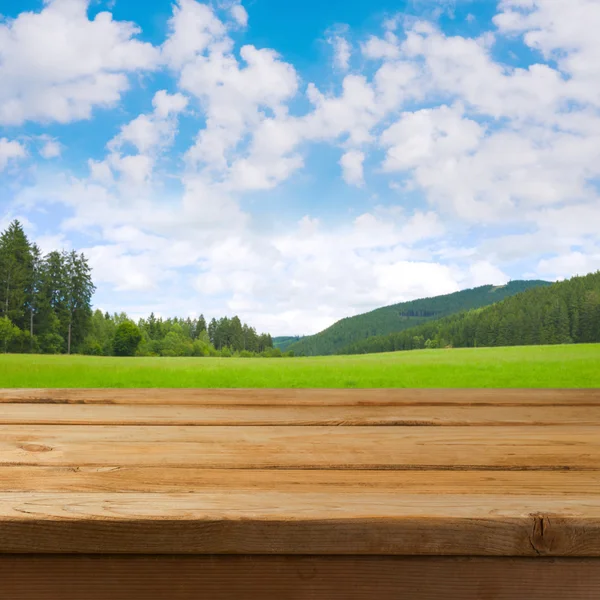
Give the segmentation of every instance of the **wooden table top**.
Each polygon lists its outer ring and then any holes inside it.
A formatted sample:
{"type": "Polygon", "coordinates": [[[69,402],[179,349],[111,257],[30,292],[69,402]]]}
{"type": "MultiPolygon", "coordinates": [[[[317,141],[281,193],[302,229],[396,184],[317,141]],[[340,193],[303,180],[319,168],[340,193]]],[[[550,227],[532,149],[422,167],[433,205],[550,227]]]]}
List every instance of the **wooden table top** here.
{"type": "Polygon", "coordinates": [[[0,553],[271,554],[345,555],[600,556],[600,390],[20,390],[0,390],[0,553]]]}

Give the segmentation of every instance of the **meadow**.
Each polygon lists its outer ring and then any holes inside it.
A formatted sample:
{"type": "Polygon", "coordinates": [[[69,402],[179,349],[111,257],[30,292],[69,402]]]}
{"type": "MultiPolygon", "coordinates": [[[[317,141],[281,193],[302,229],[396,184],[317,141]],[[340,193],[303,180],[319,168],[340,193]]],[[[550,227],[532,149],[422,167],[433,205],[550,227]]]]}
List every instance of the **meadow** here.
{"type": "Polygon", "coordinates": [[[427,350],[366,355],[259,359],[227,358],[128,358],[52,355],[0,355],[0,387],[129,387],[280,388],[445,388],[493,387],[510,388],[600,388],[600,344],[427,350]]]}

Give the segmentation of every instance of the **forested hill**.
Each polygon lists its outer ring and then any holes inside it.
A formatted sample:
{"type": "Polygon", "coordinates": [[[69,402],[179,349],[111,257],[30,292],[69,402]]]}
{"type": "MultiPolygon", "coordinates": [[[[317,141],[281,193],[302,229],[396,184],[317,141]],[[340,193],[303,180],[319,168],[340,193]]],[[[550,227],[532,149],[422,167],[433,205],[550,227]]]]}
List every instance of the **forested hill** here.
{"type": "Polygon", "coordinates": [[[273,342],[273,348],[279,348],[282,352],[286,351],[289,346],[299,341],[304,338],[301,336],[281,336],[272,338],[273,342]]]}
{"type": "Polygon", "coordinates": [[[423,323],[455,313],[489,305],[532,288],[550,285],[548,281],[533,280],[535,281],[513,281],[503,286],[488,285],[440,296],[405,302],[381,308],[359,315],[342,319],[320,333],[306,337],[286,348],[297,356],[321,355],[334,354],[344,347],[368,338],[402,331],[423,323]]]}
{"type": "Polygon", "coordinates": [[[600,342],[600,271],[581,277],[576,277],[544,287],[537,287],[487,307],[459,313],[400,332],[374,337],[351,344],[340,350],[340,354],[370,353],[427,348],[527,345],[600,342]]]}

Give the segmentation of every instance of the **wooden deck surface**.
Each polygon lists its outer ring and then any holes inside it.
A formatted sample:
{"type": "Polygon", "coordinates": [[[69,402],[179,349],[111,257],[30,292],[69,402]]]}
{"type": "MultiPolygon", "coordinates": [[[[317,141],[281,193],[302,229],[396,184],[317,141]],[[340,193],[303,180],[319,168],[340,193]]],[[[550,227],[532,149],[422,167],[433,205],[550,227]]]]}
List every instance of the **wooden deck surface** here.
{"type": "Polygon", "coordinates": [[[284,555],[387,556],[571,557],[578,560],[600,556],[600,390],[23,390],[0,390],[0,554],[123,554],[284,555]]]}

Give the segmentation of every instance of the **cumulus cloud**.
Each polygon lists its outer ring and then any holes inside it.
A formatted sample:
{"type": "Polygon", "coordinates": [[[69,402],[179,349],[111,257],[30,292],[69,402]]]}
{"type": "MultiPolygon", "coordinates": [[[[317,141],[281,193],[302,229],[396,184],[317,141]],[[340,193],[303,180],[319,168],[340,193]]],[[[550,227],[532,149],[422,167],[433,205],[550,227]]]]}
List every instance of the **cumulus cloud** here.
{"type": "Polygon", "coordinates": [[[61,154],[61,144],[57,141],[53,139],[47,139],[44,143],[40,150],[40,154],[43,158],[47,159],[58,158],[61,154]]]}
{"type": "Polygon", "coordinates": [[[132,23],[115,21],[109,12],[101,12],[91,21],[87,13],[89,0],[48,0],[41,12],[23,12],[17,18],[0,22],[0,125],[19,125],[27,121],[58,122],[63,123],[91,117],[93,107],[113,107],[129,86],[128,75],[134,72],[155,69],[160,54],[152,45],[134,39],[140,29],[132,23]]]}
{"type": "Polygon", "coordinates": [[[104,161],[89,161],[90,175],[93,180],[109,186],[117,181],[116,174],[120,176],[120,181],[130,192],[132,188],[138,189],[150,182],[157,157],[172,144],[177,132],[177,116],[187,107],[188,99],[180,93],[169,94],[164,90],[160,90],[155,95],[152,102],[154,109],[152,113],[142,114],[122,126],[118,134],[107,143],[109,153],[104,161]]]}
{"type": "Polygon", "coordinates": [[[248,23],[248,14],[245,8],[240,4],[234,4],[230,10],[232,16],[237,23],[242,27],[246,27],[248,23]]]}
{"type": "Polygon", "coordinates": [[[340,164],[342,168],[342,174],[343,178],[349,185],[362,186],[364,182],[363,169],[363,163],[365,159],[365,155],[362,151],[352,150],[345,153],[340,160],[340,164]]]}
{"type": "MultiPolygon", "coordinates": [[[[157,306],[174,312],[240,312],[249,322],[277,333],[312,333],[345,316],[391,303],[490,283],[501,285],[518,272],[557,278],[598,268],[600,252],[598,243],[600,159],[599,4],[592,1],[502,0],[488,31],[476,37],[449,35],[432,22],[395,16],[357,44],[367,66],[348,72],[351,54],[349,30],[335,29],[324,33],[334,48],[336,72],[331,82],[305,80],[275,49],[235,44],[230,31],[247,26],[247,13],[238,1],[213,6],[193,0],[177,0],[165,40],[158,50],[136,40],[136,26],[115,21],[105,12],[90,21],[84,0],[52,0],[39,13],[26,13],[0,26],[0,77],[17,50],[23,53],[18,71],[8,73],[8,90],[0,89],[0,123],[19,123],[27,119],[68,121],[89,116],[94,107],[115,103],[127,87],[129,74],[162,65],[173,78],[177,92],[155,92],[151,108],[123,123],[107,146],[104,158],[89,160],[89,177],[65,177],[21,189],[14,201],[19,208],[61,203],[72,213],[60,226],[65,233],[95,230],[96,240],[87,249],[101,285],[127,294],[151,290],[157,306]],[[268,194],[310,165],[309,153],[315,144],[335,146],[343,180],[366,190],[365,198],[380,195],[383,207],[352,205],[352,219],[343,213],[334,225],[315,207],[299,222],[286,221],[286,193],[268,194]],[[73,33],[75,59],[60,75],[26,71],[38,58],[25,53],[30,25],[43,28],[41,48],[49,47],[47,63],[70,56],[71,49],[55,44],[54,31],[73,33]],[[533,51],[519,69],[499,61],[494,46],[499,39],[519,39],[533,51]],[[272,230],[251,209],[263,199],[277,203],[278,227],[272,230]],[[187,133],[188,147],[170,156],[183,112],[196,129],[187,133]],[[187,292],[174,300],[168,291],[176,285],[187,292]],[[51,88],[48,107],[40,102],[45,88],[51,88]],[[62,110],[52,97],[55,92],[65,99],[62,110]],[[176,179],[176,192],[167,184],[176,179]]],[[[0,139],[0,169],[26,154],[25,144],[0,139]]]]}
{"type": "Polygon", "coordinates": [[[25,147],[20,143],[14,140],[9,140],[6,138],[0,138],[0,172],[2,172],[11,160],[26,157],[26,152],[25,147]]]}
{"type": "Polygon", "coordinates": [[[184,64],[205,51],[210,44],[225,37],[226,33],[226,27],[215,14],[210,6],[191,0],[178,0],[174,6],[174,12],[172,17],[169,21],[169,34],[161,49],[163,59],[173,68],[181,68],[184,64]]]}
{"type": "Polygon", "coordinates": [[[361,50],[364,56],[370,59],[394,59],[400,57],[400,50],[397,38],[393,33],[387,32],[384,39],[376,36],[370,36],[367,41],[361,44],[361,50]]]}

